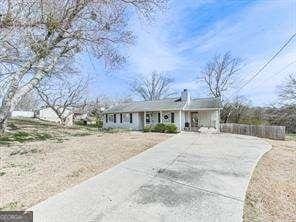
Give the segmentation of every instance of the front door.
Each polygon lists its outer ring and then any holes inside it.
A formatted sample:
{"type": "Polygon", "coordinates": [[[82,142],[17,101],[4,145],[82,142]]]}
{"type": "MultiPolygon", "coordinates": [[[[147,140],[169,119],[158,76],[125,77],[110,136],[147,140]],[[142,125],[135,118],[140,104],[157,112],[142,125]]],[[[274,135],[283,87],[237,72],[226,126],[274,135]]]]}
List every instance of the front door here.
{"type": "Polygon", "coordinates": [[[198,112],[192,112],[191,115],[191,127],[198,127],[198,112]]]}

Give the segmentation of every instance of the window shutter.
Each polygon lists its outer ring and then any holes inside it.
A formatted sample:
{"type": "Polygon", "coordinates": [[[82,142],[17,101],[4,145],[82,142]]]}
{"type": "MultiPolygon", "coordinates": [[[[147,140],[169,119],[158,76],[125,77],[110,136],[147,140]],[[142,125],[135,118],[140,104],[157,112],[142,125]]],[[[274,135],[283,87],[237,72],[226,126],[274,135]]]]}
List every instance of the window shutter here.
{"type": "Polygon", "coordinates": [[[105,115],[106,119],[106,123],[108,123],[108,114],[105,115]]]}
{"type": "Polygon", "coordinates": [[[133,123],[132,114],[131,112],[130,115],[130,123],[133,123]]]}
{"type": "Polygon", "coordinates": [[[114,120],[113,118],[115,124],[116,122],[116,114],[114,114],[114,120]]]}
{"type": "Polygon", "coordinates": [[[174,123],[175,122],[174,113],[171,113],[171,123],[174,123]]]}
{"type": "Polygon", "coordinates": [[[120,123],[122,123],[123,116],[121,112],[120,115],[120,123]]]}
{"type": "Polygon", "coordinates": [[[161,121],[161,115],[162,114],[158,113],[158,123],[162,122],[161,121]]]}

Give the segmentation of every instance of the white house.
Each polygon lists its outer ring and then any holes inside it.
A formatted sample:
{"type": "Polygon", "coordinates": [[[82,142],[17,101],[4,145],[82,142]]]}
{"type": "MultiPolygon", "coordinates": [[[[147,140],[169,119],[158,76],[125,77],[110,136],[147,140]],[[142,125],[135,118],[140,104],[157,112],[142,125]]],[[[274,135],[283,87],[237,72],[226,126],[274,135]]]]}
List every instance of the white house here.
{"type": "Polygon", "coordinates": [[[105,119],[104,117],[103,128],[124,128],[134,130],[143,130],[144,126],[154,125],[158,123],[172,123],[176,125],[179,131],[186,130],[184,129],[194,130],[200,127],[214,128],[219,132],[220,108],[220,100],[216,98],[212,98],[192,99],[189,94],[188,90],[184,89],[179,98],[175,98],[150,101],[139,101],[115,105],[104,111],[105,119]]]}
{"type": "MultiPolygon", "coordinates": [[[[48,107],[42,107],[38,112],[38,118],[44,120],[53,122],[60,123],[60,119],[59,119],[57,114],[54,112],[52,108],[48,107]]],[[[63,115],[65,118],[66,116],[66,123],[65,121],[66,126],[72,126],[74,121],[74,112],[72,110],[68,109],[66,109],[63,115]]]]}
{"type": "Polygon", "coordinates": [[[14,118],[22,117],[29,118],[34,118],[35,116],[35,115],[34,111],[26,111],[20,110],[16,110],[11,112],[11,117],[14,118]]]}

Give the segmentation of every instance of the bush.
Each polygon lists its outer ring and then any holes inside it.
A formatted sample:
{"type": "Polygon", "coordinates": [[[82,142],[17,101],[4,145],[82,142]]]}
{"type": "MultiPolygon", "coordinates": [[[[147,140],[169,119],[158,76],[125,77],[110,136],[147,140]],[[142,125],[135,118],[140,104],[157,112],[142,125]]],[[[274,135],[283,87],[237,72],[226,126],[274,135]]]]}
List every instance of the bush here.
{"type": "Polygon", "coordinates": [[[81,119],[76,121],[75,120],[75,124],[81,126],[86,126],[87,125],[87,121],[81,119]]]}
{"type": "Polygon", "coordinates": [[[145,132],[151,132],[152,131],[152,127],[150,126],[145,126],[143,130],[145,132]]]}
{"type": "Polygon", "coordinates": [[[175,124],[167,124],[166,127],[166,132],[169,133],[177,133],[177,128],[175,124]]]}
{"type": "Polygon", "coordinates": [[[159,132],[164,133],[166,130],[166,125],[162,123],[158,123],[160,124],[155,125],[152,130],[152,132],[159,132]]]}
{"type": "Polygon", "coordinates": [[[169,133],[177,133],[177,128],[175,124],[166,124],[160,123],[154,126],[155,127],[149,126],[145,126],[143,131],[146,132],[152,132],[169,133]]]}

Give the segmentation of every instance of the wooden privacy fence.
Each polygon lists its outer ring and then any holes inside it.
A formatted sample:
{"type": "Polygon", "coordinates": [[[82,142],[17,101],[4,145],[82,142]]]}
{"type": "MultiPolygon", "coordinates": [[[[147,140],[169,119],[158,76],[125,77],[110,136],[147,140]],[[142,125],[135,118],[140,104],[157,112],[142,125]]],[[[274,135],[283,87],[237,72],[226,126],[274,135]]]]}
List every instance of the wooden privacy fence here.
{"type": "Polygon", "coordinates": [[[221,132],[237,134],[247,135],[265,138],[280,140],[284,140],[285,138],[285,126],[277,126],[257,125],[238,124],[232,123],[223,123],[225,124],[220,124],[220,128],[221,132]]]}

